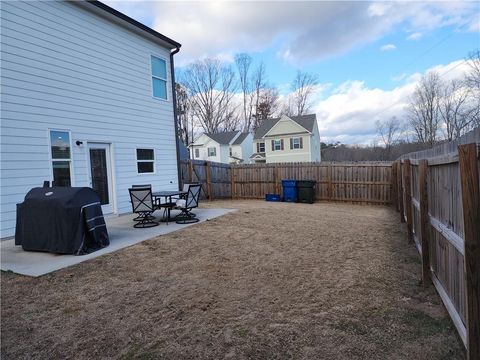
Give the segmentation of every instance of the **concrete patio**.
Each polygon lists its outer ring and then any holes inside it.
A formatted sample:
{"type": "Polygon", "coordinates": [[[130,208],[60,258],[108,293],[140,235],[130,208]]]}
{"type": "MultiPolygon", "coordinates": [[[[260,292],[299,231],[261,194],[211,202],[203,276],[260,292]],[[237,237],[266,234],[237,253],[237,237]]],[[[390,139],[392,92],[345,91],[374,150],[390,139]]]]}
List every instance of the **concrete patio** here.
{"type": "Polygon", "coordinates": [[[57,270],[83,262],[90,259],[128,247],[157,236],[167,234],[226,214],[236,210],[228,209],[199,209],[195,211],[200,222],[191,224],[162,223],[158,226],[150,228],[140,229],[133,228],[133,220],[134,215],[130,214],[119,216],[106,217],[106,222],[110,240],[110,246],[90,254],[80,256],[70,255],[60,255],[48,253],[24,251],[21,246],[15,246],[14,239],[3,241],[1,243],[1,259],[0,268],[4,271],[11,271],[19,274],[37,277],[57,270]]]}

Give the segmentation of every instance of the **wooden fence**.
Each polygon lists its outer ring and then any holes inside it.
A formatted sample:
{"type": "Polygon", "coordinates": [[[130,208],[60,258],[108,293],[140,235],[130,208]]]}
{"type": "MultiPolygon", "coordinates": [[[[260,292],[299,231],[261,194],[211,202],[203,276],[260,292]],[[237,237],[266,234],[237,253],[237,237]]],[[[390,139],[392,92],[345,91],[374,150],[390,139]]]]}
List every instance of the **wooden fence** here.
{"type": "Polygon", "coordinates": [[[437,290],[455,325],[466,347],[469,359],[480,359],[480,210],[479,157],[480,127],[455,141],[431,149],[406,155],[392,164],[393,190],[394,203],[400,214],[400,220],[407,223],[409,241],[413,242],[421,255],[423,282],[426,286],[432,282],[437,290]]]}
{"type": "Polygon", "coordinates": [[[348,163],[340,162],[263,164],[231,165],[195,160],[189,160],[181,162],[182,183],[197,182],[202,184],[202,194],[204,198],[211,199],[227,198],[238,199],[258,199],[265,198],[265,194],[281,194],[281,183],[282,179],[307,180],[316,181],[316,199],[321,200],[379,204],[390,204],[392,200],[391,162],[364,162],[348,163]]]}

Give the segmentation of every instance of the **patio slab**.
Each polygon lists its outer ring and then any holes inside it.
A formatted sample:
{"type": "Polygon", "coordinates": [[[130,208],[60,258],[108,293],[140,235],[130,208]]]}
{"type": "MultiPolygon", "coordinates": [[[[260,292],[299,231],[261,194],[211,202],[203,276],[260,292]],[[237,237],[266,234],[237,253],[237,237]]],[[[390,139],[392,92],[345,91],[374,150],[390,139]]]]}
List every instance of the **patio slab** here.
{"type": "Polygon", "coordinates": [[[140,229],[133,228],[133,220],[134,215],[130,214],[121,216],[107,217],[106,220],[110,241],[110,246],[90,254],[80,256],[70,255],[61,255],[39,252],[24,251],[21,246],[15,246],[14,239],[3,241],[1,243],[1,257],[0,268],[4,271],[11,271],[20,274],[36,277],[104,255],[141,242],[157,236],[170,233],[226,214],[236,210],[228,209],[196,209],[197,218],[200,220],[198,223],[190,224],[162,223],[158,226],[150,228],[140,229]]]}

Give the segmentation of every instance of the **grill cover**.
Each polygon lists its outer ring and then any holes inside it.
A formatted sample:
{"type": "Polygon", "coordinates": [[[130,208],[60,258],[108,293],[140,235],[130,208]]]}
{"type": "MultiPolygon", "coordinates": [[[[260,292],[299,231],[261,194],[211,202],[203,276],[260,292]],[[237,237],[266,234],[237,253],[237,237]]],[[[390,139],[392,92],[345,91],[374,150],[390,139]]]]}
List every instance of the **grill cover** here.
{"type": "Polygon", "coordinates": [[[90,187],[52,187],[50,188],[34,188],[28,192],[23,203],[17,205],[17,217],[15,239],[15,245],[21,245],[24,250],[43,251],[61,254],[71,254],[80,255],[93,252],[109,245],[109,240],[106,225],[104,220],[99,197],[90,187]]]}

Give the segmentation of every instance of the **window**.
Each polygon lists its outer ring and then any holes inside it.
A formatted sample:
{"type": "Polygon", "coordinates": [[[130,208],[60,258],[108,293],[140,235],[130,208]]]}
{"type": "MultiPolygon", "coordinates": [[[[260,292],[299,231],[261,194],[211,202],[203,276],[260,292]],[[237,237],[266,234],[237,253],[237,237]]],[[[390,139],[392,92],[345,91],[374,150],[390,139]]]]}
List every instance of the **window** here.
{"type": "Polygon", "coordinates": [[[214,147],[209,147],[208,150],[208,156],[211,157],[216,156],[216,148],[214,147]]]}
{"type": "Polygon", "coordinates": [[[200,150],[199,149],[195,149],[195,158],[199,158],[200,156],[200,150]]]}
{"type": "Polygon", "coordinates": [[[257,143],[257,153],[264,153],[265,151],[265,143],[261,142],[263,143],[257,143]]]}
{"type": "Polygon", "coordinates": [[[303,139],[300,137],[296,137],[298,138],[291,138],[290,141],[290,148],[293,149],[302,149],[303,147],[303,139]]]}
{"type": "Polygon", "coordinates": [[[154,150],[152,149],[136,149],[137,163],[137,171],[139,174],[142,173],[154,173],[154,150]]]}
{"type": "Polygon", "coordinates": [[[167,100],[167,78],[166,61],[162,59],[157,57],[151,56],[152,83],[153,95],[154,97],[162,99],[167,100]]]}
{"type": "Polygon", "coordinates": [[[232,156],[232,149],[230,146],[229,151],[229,155],[232,156]]]}
{"type": "Polygon", "coordinates": [[[56,186],[71,186],[71,157],[70,134],[68,131],[50,131],[50,137],[51,155],[53,175],[53,181],[56,186]]]}
{"type": "Polygon", "coordinates": [[[281,140],[272,140],[272,151],[284,150],[284,144],[283,139],[279,139],[281,140]]]}

